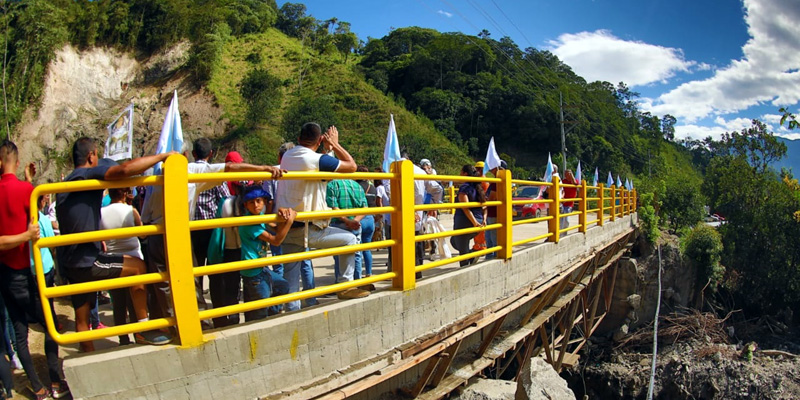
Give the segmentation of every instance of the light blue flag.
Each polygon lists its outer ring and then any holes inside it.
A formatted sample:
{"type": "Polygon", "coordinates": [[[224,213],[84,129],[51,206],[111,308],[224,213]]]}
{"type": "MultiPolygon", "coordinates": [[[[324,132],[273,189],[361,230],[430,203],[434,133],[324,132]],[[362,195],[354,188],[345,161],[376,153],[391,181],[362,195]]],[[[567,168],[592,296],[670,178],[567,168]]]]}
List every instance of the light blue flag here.
{"type": "Polygon", "coordinates": [[[490,141],[485,160],[484,164],[483,173],[485,177],[488,173],[488,172],[495,168],[499,168],[501,159],[496,151],[494,140],[493,136],[490,141]]]}
{"type": "Polygon", "coordinates": [[[550,153],[548,153],[548,160],[545,173],[544,180],[546,182],[552,182],[553,166],[551,159],[550,153]]]}
{"type": "Polygon", "coordinates": [[[630,179],[626,178],[626,189],[630,191],[631,189],[632,191],[632,183],[630,179]]]}
{"type": "Polygon", "coordinates": [[[579,160],[577,168],[576,178],[577,184],[580,184],[582,179],[581,163],[580,160],[579,160]]]}
{"type": "Polygon", "coordinates": [[[622,188],[622,183],[620,179],[619,175],[617,175],[616,184],[617,188],[622,188]]]}
{"type": "Polygon", "coordinates": [[[390,172],[390,166],[392,162],[399,161],[401,158],[399,143],[395,126],[395,123],[393,119],[393,115],[390,114],[390,122],[387,134],[382,167],[384,172],[390,172]]]}
{"type": "MultiPolygon", "coordinates": [[[[182,131],[181,119],[179,109],[177,91],[175,90],[164,121],[156,150],[156,154],[160,154],[173,151],[181,152],[184,143],[182,131]]],[[[158,163],[154,168],[154,174],[159,176],[162,172],[162,163],[158,163]]]]}
{"type": "Polygon", "coordinates": [[[599,172],[597,167],[596,167],[593,178],[593,182],[592,186],[597,186],[598,184],[599,172]]]}
{"type": "Polygon", "coordinates": [[[607,181],[607,185],[605,186],[610,187],[614,185],[614,183],[613,178],[611,173],[609,170],[607,181]]]}

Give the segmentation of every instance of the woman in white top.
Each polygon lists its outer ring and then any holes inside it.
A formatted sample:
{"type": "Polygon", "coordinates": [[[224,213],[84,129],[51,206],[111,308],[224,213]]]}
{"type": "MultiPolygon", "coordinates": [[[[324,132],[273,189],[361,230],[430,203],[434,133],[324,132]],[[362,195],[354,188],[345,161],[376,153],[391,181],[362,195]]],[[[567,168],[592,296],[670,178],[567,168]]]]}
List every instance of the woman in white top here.
{"type": "MultiPolygon", "coordinates": [[[[137,210],[126,203],[127,196],[131,191],[130,188],[109,189],[109,195],[112,203],[101,209],[100,229],[111,229],[138,226],[143,225],[140,216],[137,210]]],[[[114,322],[116,326],[125,324],[127,310],[130,316],[130,322],[136,322],[135,313],[132,307],[129,291],[123,288],[108,291],[112,298],[114,322]]],[[[143,259],[139,237],[132,237],[105,241],[106,253],[113,254],[122,254],[143,259]]],[[[121,335],[120,340],[120,345],[129,344],[130,340],[128,335],[121,335]]]]}

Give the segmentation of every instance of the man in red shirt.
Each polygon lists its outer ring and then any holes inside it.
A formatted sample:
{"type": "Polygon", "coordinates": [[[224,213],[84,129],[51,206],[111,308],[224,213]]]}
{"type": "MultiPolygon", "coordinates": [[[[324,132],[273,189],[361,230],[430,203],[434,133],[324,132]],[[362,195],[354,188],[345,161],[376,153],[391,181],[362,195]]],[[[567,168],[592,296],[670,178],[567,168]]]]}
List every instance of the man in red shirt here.
{"type": "MultiPolygon", "coordinates": [[[[8,249],[0,251],[0,291],[14,327],[18,355],[37,399],[46,398],[49,393],[40,380],[35,369],[28,347],[28,320],[36,321],[44,327],[45,323],[40,298],[30,267],[30,243],[26,240],[8,249]]],[[[18,149],[14,143],[7,140],[0,145],[0,160],[2,164],[2,177],[0,181],[0,235],[4,236],[21,234],[29,230],[30,214],[37,211],[30,209],[30,197],[33,190],[32,183],[18,180],[16,173],[19,166],[18,149]]],[[[58,357],[58,347],[45,328],[45,353],[54,397],[59,398],[69,393],[66,383],[61,377],[62,373],[58,357]]]]}

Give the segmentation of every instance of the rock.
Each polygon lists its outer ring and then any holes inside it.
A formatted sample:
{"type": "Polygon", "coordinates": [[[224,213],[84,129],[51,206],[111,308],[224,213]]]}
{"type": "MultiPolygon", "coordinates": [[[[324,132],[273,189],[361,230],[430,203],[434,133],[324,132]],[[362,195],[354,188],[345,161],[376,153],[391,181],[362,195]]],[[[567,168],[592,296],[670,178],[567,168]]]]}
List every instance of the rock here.
{"type": "Polygon", "coordinates": [[[613,337],[613,341],[617,342],[621,340],[627,336],[629,331],[629,328],[627,324],[625,324],[621,326],[614,332],[613,337]]]}
{"type": "Polygon", "coordinates": [[[484,379],[478,379],[475,383],[471,384],[459,395],[454,399],[461,400],[513,400],[517,386],[516,382],[511,381],[484,379]]]}
{"type": "Polygon", "coordinates": [[[560,377],[552,367],[541,357],[530,358],[530,362],[525,363],[524,367],[520,374],[520,378],[517,384],[515,400],[576,400],[575,394],[569,389],[566,381],[560,377]]]}
{"type": "Polygon", "coordinates": [[[641,302],[641,296],[638,294],[632,294],[627,297],[627,301],[631,308],[636,309],[640,308],[641,302]]]}

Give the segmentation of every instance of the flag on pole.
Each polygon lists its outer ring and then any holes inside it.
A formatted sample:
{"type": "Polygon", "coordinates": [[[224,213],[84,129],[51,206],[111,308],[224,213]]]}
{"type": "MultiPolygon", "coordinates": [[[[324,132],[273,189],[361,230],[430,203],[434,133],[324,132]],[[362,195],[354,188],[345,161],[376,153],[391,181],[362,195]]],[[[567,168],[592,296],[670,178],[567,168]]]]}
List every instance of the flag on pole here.
{"type": "Polygon", "coordinates": [[[497,152],[495,147],[494,138],[492,137],[490,141],[485,160],[483,173],[485,177],[490,170],[500,167],[500,158],[497,152]]]}
{"type": "Polygon", "coordinates": [[[577,167],[576,180],[578,185],[579,183],[580,185],[582,178],[581,163],[579,159],[579,161],[577,167]]]}
{"type": "MultiPolygon", "coordinates": [[[[184,143],[182,131],[181,120],[178,101],[177,91],[175,90],[164,121],[156,150],[156,154],[160,154],[173,151],[181,152],[184,143]]],[[[161,162],[154,167],[154,173],[159,176],[162,171],[161,162]]]]}
{"type": "Polygon", "coordinates": [[[392,162],[399,161],[401,157],[399,145],[394,119],[392,114],[390,114],[390,121],[387,133],[386,142],[384,152],[384,157],[382,167],[384,172],[390,172],[390,166],[392,162]]]}
{"type": "Polygon", "coordinates": [[[599,172],[597,167],[596,167],[593,178],[593,185],[591,186],[597,186],[598,184],[599,172]]]}
{"type": "Polygon", "coordinates": [[[134,103],[129,104],[107,128],[109,135],[105,145],[104,157],[117,161],[125,159],[132,158],[132,144],[134,103]]]}
{"type": "Polygon", "coordinates": [[[552,181],[553,169],[553,165],[551,159],[550,153],[548,153],[548,160],[545,173],[544,180],[546,182],[550,182],[552,181]]]}
{"type": "Polygon", "coordinates": [[[629,179],[627,177],[626,180],[625,185],[626,189],[630,191],[631,189],[631,183],[629,179]]]}
{"type": "Polygon", "coordinates": [[[617,188],[622,188],[622,183],[620,179],[619,175],[617,175],[616,184],[617,188]]]}
{"type": "Polygon", "coordinates": [[[614,185],[614,183],[612,175],[610,171],[609,170],[607,181],[607,187],[610,187],[614,185]]]}

